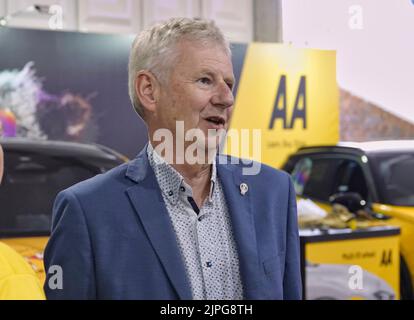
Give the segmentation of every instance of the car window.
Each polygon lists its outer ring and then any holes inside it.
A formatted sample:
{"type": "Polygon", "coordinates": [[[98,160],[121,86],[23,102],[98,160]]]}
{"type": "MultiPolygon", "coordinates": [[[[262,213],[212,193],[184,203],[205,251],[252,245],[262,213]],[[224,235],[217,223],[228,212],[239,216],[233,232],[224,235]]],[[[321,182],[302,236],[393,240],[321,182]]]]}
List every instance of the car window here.
{"type": "Polygon", "coordinates": [[[293,168],[291,175],[293,183],[295,188],[296,194],[301,195],[303,195],[304,189],[308,182],[312,169],[313,161],[309,158],[304,158],[300,160],[299,160],[293,168]]]}
{"type": "Polygon", "coordinates": [[[378,186],[384,203],[399,206],[414,206],[414,181],[413,177],[414,167],[414,153],[404,152],[391,152],[387,153],[373,154],[370,159],[378,186]]]}
{"type": "Polygon", "coordinates": [[[297,162],[292,172],[292,178],[295,188],[297,194],[303,196],[322,201],[328,202],[330,197],[333,193],[334,189],[336,172],[341,162],[341,159],[332,159],[308,157],[305,157],[297,162]]]}
{"type": "Polygon", "coordinates": [[[353,160],[347,159],[343,159],[338,167],[337,172],[335,179],[335,184],[334,193],[348,192],[352,192],[357,193],[364,199],[368,199],[368,189],[367,184],[362,168],[359,163],[353,160]]]}
{"type": "Polygon", "coordinates": [[[5,155],[5,168],[4,177],[0,189],[0,202],[1,206],[0,223],[0,233],[12,232],[17,234],[20,232],[24,233],[29,232],[48,232],[50,229],[52,208],[54,200],[58,192],[78,182],[92,177],[98,173],[99,169],[85,165],[74,158],[57,157],[17,152],[7,152],[5,155]]]}

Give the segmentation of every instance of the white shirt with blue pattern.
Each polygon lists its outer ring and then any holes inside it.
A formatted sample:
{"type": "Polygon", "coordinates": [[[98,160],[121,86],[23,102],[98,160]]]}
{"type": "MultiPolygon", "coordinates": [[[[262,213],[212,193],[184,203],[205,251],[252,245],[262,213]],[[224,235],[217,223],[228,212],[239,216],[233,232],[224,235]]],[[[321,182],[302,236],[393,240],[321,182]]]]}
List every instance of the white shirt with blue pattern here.
{"type": "Polygon", "coordinates": [[[192,292],[193,300],[243,300],[243,289],[240,275],[238,254],[232,230],[229,212],[222,187],[216,173],[216,163],[212,164],[211,184],[209,196],[201,208],[197,208],[193,198],[191,187],[185,182],[183,177],[157,153],[149,142],[147,152],[149,162],[154,172],[170,217],[192,292]]]}

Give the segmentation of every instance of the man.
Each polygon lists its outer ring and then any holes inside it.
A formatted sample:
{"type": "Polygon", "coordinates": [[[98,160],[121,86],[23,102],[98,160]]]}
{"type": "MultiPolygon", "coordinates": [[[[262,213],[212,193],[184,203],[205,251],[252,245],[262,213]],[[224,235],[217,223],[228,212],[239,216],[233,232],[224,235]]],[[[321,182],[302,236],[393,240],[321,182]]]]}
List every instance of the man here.
{"type": "MultiPolygon", "coordinates": [[[[0,242],[0,300],[44,300],[44,294],[39,280],[34,272],[28,264],[19,254],[5,244],[0,242]]],[[[0,144],[0,185],[2,180],[4,167],[4,157],[2,148],[0,144]]],[[[1,120],[0,122],[0,128],[1,126],[1,120]]]]}
{"type": "Polygon", "coordinates": [[[62,268],[63,283],[59,289],[54,282],[60,274],[49,273],[45,286],[47,298],[55,299],[301,299],[301,291],[298,232],[294,191],[288,175],[263,165],[258,175],[244,176],[244,164],[228,164],[229,157],[215,156],[221,135],[217,133],[228,128],[234,102],[232,91],[234,80],[229,44],[214,23],[202,19],[170,19],[141,33],[132,44],[129,67],[129,91],[134,108],[148,125],[149,143],[134,160],[107,173],[81,183],[60,193],[55,202],[51,237],[45,252],[45,267],[57,266],[62,268]]]}

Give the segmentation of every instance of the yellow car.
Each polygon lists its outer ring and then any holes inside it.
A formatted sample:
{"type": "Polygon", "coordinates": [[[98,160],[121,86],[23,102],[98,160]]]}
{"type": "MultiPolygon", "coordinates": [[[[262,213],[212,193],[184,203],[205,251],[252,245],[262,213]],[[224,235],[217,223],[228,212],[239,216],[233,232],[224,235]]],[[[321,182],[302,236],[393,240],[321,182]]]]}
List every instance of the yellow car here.
{"type": "Polygon", "coordinates": [[[0,186],[0,241],[8,245],[21,254],[32,267],[43,283],[45,279],[45,272],[43,264],[43,252],[50,234],[52,209],[54,199],[58,192],[74,184],[104,172],[126,161],[125,157],[107,147],[64,142],[36,141],[14,138],[12,139],[0,139],[4,152],[4,161],[5,167],[3,180],[0,186]]]}
{"type": "Polygon", "coordinates": [[[397,226],[401,229],[400,248],[400,293],[402,299],[413,299],[414,273],[414,140],[400,140],[398,141],[381,141],[361,143],[340,143],[334,146],[306,147],[300,149],[289,157],[283,167],[284,170],[291,174],[298,197],[309,198],[325,209],[331,209],[332,196],[340,195],[342,199],[349,200],[348,204],[354,208],[347,208],[352,212],[360,206],[372,212],[375,219],[389,225],[397,226]]]}

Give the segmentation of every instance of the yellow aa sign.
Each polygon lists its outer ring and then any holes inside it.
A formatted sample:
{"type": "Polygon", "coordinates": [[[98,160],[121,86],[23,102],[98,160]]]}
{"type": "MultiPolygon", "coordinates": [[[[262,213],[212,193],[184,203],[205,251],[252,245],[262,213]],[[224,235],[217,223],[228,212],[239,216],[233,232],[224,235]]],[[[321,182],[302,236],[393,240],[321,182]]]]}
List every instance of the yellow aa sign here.
{"type": "MultiPolygon", "coordinates": [[[[229,154],[240,157],[246,157],[276,167],[280,167],[288,155],[292,153],[302,146],[334,144],[338,142],[339,136],[339,94],[336,79],[336,55],[334,51],[295,48],[291,46],[280,44],[252,43],[248,49],[244,63],[230,128],[237,132],[246,131],[250,132],[250,139],[248,143],[249,152],[243,151],[242,139],[238,139],[239,147],[234,148],[231,135],[228,136],[225,151],[229,154]],[[260,146],[253,146],[260,140],[260,146]]],[[[241,138],[247,136],[242,134],[241,138]]]]}

